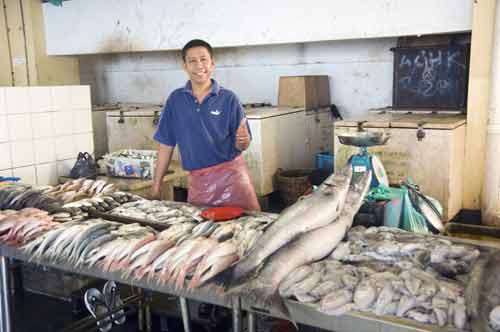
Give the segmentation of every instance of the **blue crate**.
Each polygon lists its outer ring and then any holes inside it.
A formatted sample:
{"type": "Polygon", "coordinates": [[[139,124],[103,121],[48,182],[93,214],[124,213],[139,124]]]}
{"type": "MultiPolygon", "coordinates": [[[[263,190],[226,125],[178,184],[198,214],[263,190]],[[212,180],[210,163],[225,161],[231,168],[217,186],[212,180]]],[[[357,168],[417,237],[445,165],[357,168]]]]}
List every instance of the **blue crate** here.
{"type": "Polygon", "coordinates": [[[317,153],[315,157],[315,165],[317,169],[321,169],[330,172],[328,173],[333,173],[334,171],[334,155],[328,153],[322,152],[321,153],[317,153]]]}

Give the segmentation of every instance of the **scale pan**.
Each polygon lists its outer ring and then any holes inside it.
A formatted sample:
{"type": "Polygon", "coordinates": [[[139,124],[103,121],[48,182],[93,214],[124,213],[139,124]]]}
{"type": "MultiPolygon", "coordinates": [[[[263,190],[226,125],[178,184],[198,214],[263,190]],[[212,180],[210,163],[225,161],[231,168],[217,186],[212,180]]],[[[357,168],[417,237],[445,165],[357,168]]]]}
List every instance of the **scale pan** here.
{"type": "Polygon", "coordinates": [[[341,144],[354,146],[361,147],[367,147],[381,145],[385,145],[390,137],[390,133],[380,132],[370,132],[365,131],[361,132],[349,133],[338,135],[339,140],[341,144]]]}

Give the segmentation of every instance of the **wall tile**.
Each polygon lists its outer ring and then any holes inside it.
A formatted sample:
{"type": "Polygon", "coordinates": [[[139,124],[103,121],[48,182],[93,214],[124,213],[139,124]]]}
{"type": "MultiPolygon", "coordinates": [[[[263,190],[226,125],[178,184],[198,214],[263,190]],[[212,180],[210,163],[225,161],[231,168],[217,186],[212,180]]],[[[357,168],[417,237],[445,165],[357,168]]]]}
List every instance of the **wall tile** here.
{"type": "Polygon", "coordinates": [[[33,136],[32,135],[32,119],[31,114],[18,114],[16,115],[8,115],[7,118],[9,136],[9,140],[12,141],[31,140],[33,136]]]}
{"type": "Polygon", "coordinates": [[[33,141],[28,141],[10,142],[12,159],[12,164],[13,168],[34,165],[34,152],[33,141]]]}
{"type": "Polygon", "coordinates": [[[55,163],[47,163],[49,164],[37,165],[36,168],[37,185],[41,186],[42,185],[57,185],[58,183],[58,175],[57,164],[55,163]]]}
{"type": "Polygon", "coordinates": [[[52,105],[54,110],[57,111],[68,111],[68,112],[72,110],[71,99],[71,86],[57,86],[55,87],[51,87],[52,94],[52,105]]]}
{"type": "Polygon", "coordinates": [[[57,173],[59,177],[62,176],[69,176],[70,171],[74,165],[76,161],[76,159],[69,159],[67,160],[58,161],[57,164],[57,173]]]}
{"type": "Polygon", "coordinates": [[[77,110],[72,113],[73,119],[73,133],[87,133],[93,131],[91,110],[80,111],[82,110],[77,110]]]}
{"type": "Polygon", "coordinates": [[[87,152],[93,155],[94,151],[93,133],[86,133],[88,134],[84,134],[74,135],[75,145],[76,152],[87,152]]]}
{"type": "Polygon", "coordinates": [[[76,157],[77,153],[75,146],[74,137],[72,136],[64,136],[60,137],[56,137],[55,141],[56,149],[56,160],[60,161],[61,160],[69,159],[74,158],[76,157]]]}
{"type": "Polygon", "coordinates": [[[35,160],[36,164],[52,162],[56,161],[55,138],[46,138],[42,139],[34,140],[35,160]]]}
{"type": "Polygon", "coordinates": [[[51,87],[30,87],[29,92],[30,97],[31,101],[31,112],[35,113],[52,111],[52,104],[51,87]]]}
{"type": "Polygon", "coordinates": [[[5,92],[6,88],[4,88],[0,87],[0,115],[4,115],[7,113],[5,99],[5,92]]]}
{"type": "Polygon", "coordinates": [[[0,176],[5,177],[12,177],[12,169],[9,169],[5,170],[0,170],[0,176]]]}
{"type": "Polygon", "coordinates": [[[91,108],[91,103],[90,86],[86,85],[82,85],[78,86],[72,86],[70,87],[71,91],[71,104],[73,109],[86,109],[90,110],[91,108]]]}
{"type": "Polygon", "coordinates": [[[32,125],[33,137],[34,139],[51,137],[55,137],[55,117],[56,113],[50,112],[45,113],[40,113],[32,114],[32,125]]]}
{"type": "Polygon", "coordinates": [[[55,134],[56,136],[67,135],[72,134],[75,120],[72,113],[70,112],[58,112],[54,113],[54,126],[55,134]]]}
{"type": "Polygon", "coordinates": [[[35,185],[36,185],[36,173],[35,166],[30,166],[28,167],[24,167],[14,168],[13,171],[13,176],[15,176],[21,178],[21,182],[28,184],[35,185]]]}
{"type": "Polygon", "coordinates": [[[5,142],[9,140],[8,130],[7,121],[7,116],[1,115],[0,116],[0,143],[5,142]]]}
{"type": "Polygon", "coordinates": [[[31,109],[29,95],[28,90],[29,92],[29,87],[8,87],[10,88],[5,88],[5,92],[6,108],[8,114],[19,114],[30,113],[31,109]]]}
{"type": "Polygon", "coordinates": [[[0,143],[0,170],[3,170],[12,168],[12,161],[10,148],[10,144],[8,143],[0,143]]]}

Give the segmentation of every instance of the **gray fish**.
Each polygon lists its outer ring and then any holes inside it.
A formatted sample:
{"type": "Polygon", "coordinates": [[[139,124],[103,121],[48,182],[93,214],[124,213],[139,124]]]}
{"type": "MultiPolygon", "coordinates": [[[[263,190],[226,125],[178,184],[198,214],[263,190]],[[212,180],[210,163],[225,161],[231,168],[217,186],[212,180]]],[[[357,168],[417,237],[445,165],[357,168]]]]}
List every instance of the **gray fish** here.
{"type": "Polygon", "coordinates": [[[494,331],[499,331],[500,329],[500,305],[492,309],[491,313],[490,311],[489,319],[490,325],[494,331]]]}
{"type": "Polygon", "coordinates": [[[327,313],[333,310],[338,309],[342,307],[347,304],[352,303],[353,297],[353,293],[350,291],[344,289],[342,290],[338,290],[334,291],[326,296],[321,300],[319,311],[327,313]]]}
{"type": "Polygon", "coordinates": [[[470,315],[471,321],[471,329],[475,332],[485,332],[490,331],[489,320],[490,313],[500,304],[500,274],[500,251],[496,250],[478,259],[471,274],[470,282],[467,286],[466,295],[467,310],[470,315]]]}
{"type": "Polygon", "coordinates": [[[394,289],[391,282],[387,282],[384,286],[379,294],[375,304],[374,306],[376,315],[382,315],[387,314],[387,313],[386,309],[389,304],[393,302],[393,299],[395,294],[394,289]]]}
{"type": "Polygon", "coordinates": [[[349,164],[342,172],[334,174],[325,180],[317,191],[289,207],[282,212],[277,220],[270,224],[270,226],[254,245],[254,249],[237,264],[233,270],[232,280],[238,280],[247,275],[255,269],[268,257],[298,236],[331,223],[338,217],[342,210],[349,186],[352,173],[352,168],[349,164]]]}
{"type": "Polygon", "coordinates": [[[357,308],[361,310],[367,310],[373,304],[377,297],[377,292],[374,286],[369,280],[364,280],[356,287],[353,300],[357,308]]]}

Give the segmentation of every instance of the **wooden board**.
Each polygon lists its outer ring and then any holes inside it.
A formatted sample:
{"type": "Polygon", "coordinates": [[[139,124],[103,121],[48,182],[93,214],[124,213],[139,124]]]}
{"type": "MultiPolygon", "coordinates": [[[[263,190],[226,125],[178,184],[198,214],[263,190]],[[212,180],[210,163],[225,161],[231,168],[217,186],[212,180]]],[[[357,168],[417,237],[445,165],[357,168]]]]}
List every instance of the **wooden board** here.
{"type": "Polygon", "coordinates": [[[19,0],[4,0],[7,20],[9,43],[10,41],[11,60],[13,71],[13,86],[25,86],[29,85],[28,62],[26,51],[26,44],[24,32],[24,27],[22,17],[21,5],[19,0]]]}
{"type": "MultiPolygon", "coordinates": [[[[452,130],[441,130],[425,129],[425,138],[419,142],[416,136],[417,129],[392,128],[368,128],[367,131],[381,131],[389,132],[392,136],[387,145],[368,148],[369,152],[378,156],[386,169],[391,184],[397,184],[408,177],[421,187],[424,193],[435,198],[443,205],[445,220],[449,220],[459,212],[462,207],[464,149],[465,139],[465,124],[452,130]]],[[[358,148],[339,144],[338,135],[355,132],[358,128],[350,127],[334,127],[334,133],[335,169],[345,165],[352,154],[358,153],[358,148]]]]}
{"type": "Polygon", "coordinates": [[[4,0],[0,0],[0,86],[12,86],[13,82],[12,69],[11,63],[10,48],[7,29],[7,25],[5,12],[4,5],[4,0]]]}
{"type": "MultiPolygon", "coordinates": [[[[495,31],[495,7],[499,1],[493,0],[483,0],[481,1],[473,1],[473,21],[471,41],[471,54],[468,93],[467,119],[466,152],[464,178],[464,209],[481,209],[481,195],[485,171],[487,130],[491,76],[491,68],[495,31]]],[[[496,37],[498,41],[498,31],[496,37]]]]}

